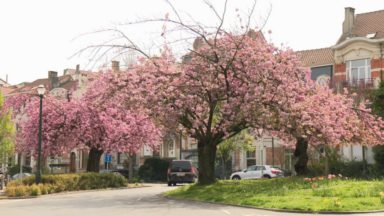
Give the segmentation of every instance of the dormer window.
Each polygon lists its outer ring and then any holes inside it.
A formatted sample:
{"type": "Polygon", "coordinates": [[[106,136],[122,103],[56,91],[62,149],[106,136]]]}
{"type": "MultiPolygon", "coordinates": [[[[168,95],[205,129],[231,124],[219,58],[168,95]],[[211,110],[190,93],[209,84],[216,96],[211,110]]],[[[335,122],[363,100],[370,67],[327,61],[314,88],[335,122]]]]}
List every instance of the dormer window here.
{"type": "Polygon", "coordinates": [[[366,36],[366,38],[373,39],[371,38],[375,38],[376,34],[376,32],[372,32],[374,33],[368,33],[366,36]]]}
{"type": "Polygon", "coordinates": [[[347,76],[348,82],[352,85],[356,85],[365,84],[371,82],[371,72],[370,59],[361,59],[359,60],[354,60],[348,61],[346,62],[347,70],[347,76]]]}

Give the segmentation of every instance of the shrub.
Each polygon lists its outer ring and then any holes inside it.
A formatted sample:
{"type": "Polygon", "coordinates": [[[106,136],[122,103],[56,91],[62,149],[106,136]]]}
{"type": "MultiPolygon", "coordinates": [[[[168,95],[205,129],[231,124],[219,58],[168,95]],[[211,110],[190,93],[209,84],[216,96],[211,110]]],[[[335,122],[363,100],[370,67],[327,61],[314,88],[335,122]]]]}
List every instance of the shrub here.
{"type": "Polygon", "coordinates": [[[167,170],[170,164],[169,160],[157,158],[147,158],[144,163],[139,169],[139,177],[146,181],[166,181],[167,179],[167,170]]]}
{"type": "Polygon", "coordinates": [[[42,194],[41,192],[40,185],[33,184],[35,185],[30,186],[30,195],[33,196],[38,196],[42,194]]]}
{"type": "Polygon", "coordinates": [[[110,188],[123,187],[127,185],[127,180],[122,176],[117,175],[109,173],[83,173],[79,174],[62,174],[42,175],[42,184],[36,185],[35,182],[35,177],[28,177],[24,179],[11,182],[8,186],[6,190],[6,195],[11,197],[30,196],[37,196],[43,194],[57,193],[63,191],[84,190],[91,189],[110,188]]]}

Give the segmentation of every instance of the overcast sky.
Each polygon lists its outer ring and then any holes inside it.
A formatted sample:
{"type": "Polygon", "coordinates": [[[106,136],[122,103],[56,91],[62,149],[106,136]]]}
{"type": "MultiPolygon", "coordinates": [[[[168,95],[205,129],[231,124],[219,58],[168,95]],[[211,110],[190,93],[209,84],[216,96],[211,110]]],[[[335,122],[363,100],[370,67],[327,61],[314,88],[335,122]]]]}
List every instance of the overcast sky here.
{"type": "MultiPolygon", "coordinates": [[[[5,79],[7,73],[11,84],[15,84],[25,81],[29,82],[39,78],[46,78],[49,70],[59,71],[60,76],[65,68],[74,68],[76,64],[80,64],[82,69],[97,69],[97,65],[89,64],[90,56],[85,54],[70,58],[74,53],[87,45],[100,43],[108,37],[104,35],[79,36],[85,33],[93,32],[102,29],[118,27],[122,23],[147,18],[162,17],[171,10],[164,0],[33,0],[1,0],[0,5],[0,78],[5,79]]],[[[357,13],[362,13],[384,9],[384,1],[380,0],[272,0],[258,0],[257,9],[253,17],[253,26],[262,25],[267,17],[268,12],[272,11],[263,30],[265,31],[271,30],[272,34],[267,34],[267,38],[278,45],[282,43],[296,50],[320,48],[334,45],[340,35],[345,7],[354,7],[357,13]]],[[[186,17],[191,16],[201,22],[210,23],[214,22],[214,18],[202,1],[172,0],[180,12],[186,17]]],[[[157,37],[161,31],[162,24],[150,26],[136,26],[129,29],[124,29],[133,39],[144,46],[150,39],[149,35],[157,37]]],[[[229,0],[227,25],[231,26],[237,23],[235,13],[236,8],[245,13],[249,7],[251,0],[229,0]]],[[[221,11],[223,0],[213,0],[213,4],[221,11]]],[[[100,58],[100,62],[107,61],[100,58]]]]}

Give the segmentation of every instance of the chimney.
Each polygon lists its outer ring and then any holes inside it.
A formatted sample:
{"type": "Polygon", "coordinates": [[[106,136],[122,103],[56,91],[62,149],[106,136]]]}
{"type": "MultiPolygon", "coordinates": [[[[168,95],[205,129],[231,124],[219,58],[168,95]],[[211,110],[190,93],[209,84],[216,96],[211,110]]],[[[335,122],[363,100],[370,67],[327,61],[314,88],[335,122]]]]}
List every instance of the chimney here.
{"type": "Polygon", "coordinates": [[[343,34],[349,36],[351,36],[352,32],[352,29],[354,25],[355,13],[355,9],[351,7],[346,7],[345,10],[345,18],[343,24],[343,34]]]}
{"type": "Polygon", "coordinates": [[[48,77],[51,87],[50,91],[51,90],[55,88],[58,88],[59,87],[59,83],[58,72],[54,71],[48,71],[48,77]]]}
{"type": "Polygon", "coordinates": [[[119,72],[120,70],[119,65],[119,61],[112,61],[112,71],[115,72],[119,72]]]}
{"type": "Polygon", "coordinates": [[[8,74],[6,74],[6,84],[8,84],[8,74]]]}
{"type": "Polygon", "coordinates": [[[199,37],[195,39],[193,43],[193,49],[196,50],[200,48],[204,45],[204,40],[200,37],[199,37]]]}

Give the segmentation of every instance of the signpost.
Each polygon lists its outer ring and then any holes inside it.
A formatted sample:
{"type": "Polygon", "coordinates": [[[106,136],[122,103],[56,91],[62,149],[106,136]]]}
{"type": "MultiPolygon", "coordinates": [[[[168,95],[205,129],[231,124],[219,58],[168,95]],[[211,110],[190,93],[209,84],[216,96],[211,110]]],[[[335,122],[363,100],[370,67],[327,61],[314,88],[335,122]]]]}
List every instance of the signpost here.
{"type": "Polygon", "coordinates": [[[109,167],[109,163],[113,162],[112,161],[112,155],[108,154],[105,154],[104,159],[104,163],[105,161],[106,165],[107,168],[106,168],[108,172],[109,167]]]}

